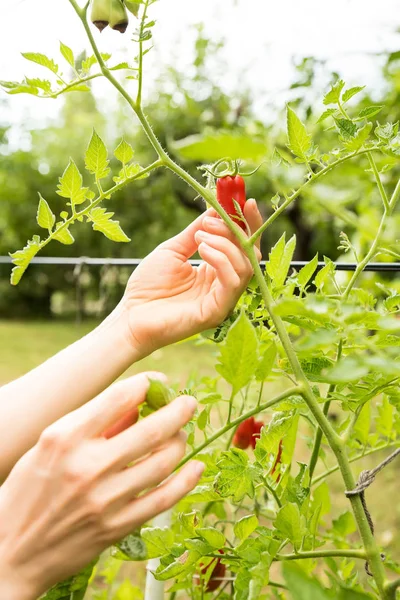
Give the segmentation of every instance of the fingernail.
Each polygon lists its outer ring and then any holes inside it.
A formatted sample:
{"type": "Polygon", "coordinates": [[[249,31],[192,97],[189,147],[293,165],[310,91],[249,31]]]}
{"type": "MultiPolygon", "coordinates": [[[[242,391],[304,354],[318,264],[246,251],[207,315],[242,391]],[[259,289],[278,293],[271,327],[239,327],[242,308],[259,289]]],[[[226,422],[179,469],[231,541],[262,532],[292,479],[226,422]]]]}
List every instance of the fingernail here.
{"type": "Polygon", "coordinates": [[[203,219],[203,224],[205,227],[213,229],[217,227],[221,224],[221,220],[213,217],[207,217],[203,219]]]}
{"type": "Polygon", "coordinates": [[[194,412],[197,408],[197,400],[192,396],[187,396],[185,400],[187,406],[194,414],[194,412]]]}
{"type": "Polygon", "coordinates": [[[203,239],[208,239],[209,237],[207,233],[201,230],[196,233],[196,238],[203,239]]]}
{"type": "Polygon", "coordinates": [[[197,476],[199,477],[203,474],[206,465],[202,462],[198,461],[193,461],[193,469],[197,476]]]}

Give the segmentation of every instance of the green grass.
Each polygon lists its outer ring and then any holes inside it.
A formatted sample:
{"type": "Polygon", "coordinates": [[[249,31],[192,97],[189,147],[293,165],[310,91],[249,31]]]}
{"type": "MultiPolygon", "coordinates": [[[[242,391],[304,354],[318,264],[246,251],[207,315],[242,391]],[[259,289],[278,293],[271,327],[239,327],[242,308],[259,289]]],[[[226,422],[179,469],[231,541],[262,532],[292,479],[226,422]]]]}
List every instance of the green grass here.
{"type": "MultiPolygon", "coordinates": [[[[0,320],[0,385],[12,380],[24,374],[92,330],[96,326],[96,322],[85,322],[81,324],[59,321],[35,321],[31,322],[7,321],[0,320]]],[[[147,370],[158,370],[167,374],[172,383],[176,383],[183,387],[187,385],[188,378],[192,372],[204,374],[213,374],[213,358],[210,352],[210,347],[200,346],[191,341],[164,348],[155,352],[150,356],[132,366],[125,375],[147,370]]]]}

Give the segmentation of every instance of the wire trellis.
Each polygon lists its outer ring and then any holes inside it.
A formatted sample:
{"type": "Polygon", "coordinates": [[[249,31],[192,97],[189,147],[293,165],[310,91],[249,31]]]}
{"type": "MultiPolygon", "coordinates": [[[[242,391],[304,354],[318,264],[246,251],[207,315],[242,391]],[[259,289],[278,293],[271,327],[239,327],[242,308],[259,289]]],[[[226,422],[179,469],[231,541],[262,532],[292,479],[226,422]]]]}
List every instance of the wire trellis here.
{"type": "MultiPolygon", "coordinates": [[[[136,267],[144,260],[140,258],[109,258],[87,257],[83,256],[81,257],[36,257],[32,259],[31,264],[70,266],[76,265],[113,266],[127,266],[136,267]]],[[[364,271],[375,272],[400,272],[400,262],[370,262],[364,269],[364,271]]],[[[336,271],[355,271],[358,265],[355,263],[347,263],[335,262],[336,271]]],[[[308,264],[308,261],[292,261],[290,266],[296,270],[301,268],[308,264]]],[[[11,258],[8,256],[0,256],[0,264],[11,264],[11,258]]],[[[189,262],[196,266],[201,264],[202,260],[190,260],[189,262]]],[[[322,261],[318,261],[317,269],[323,268],[326,264],[322,261]]],[[[261,261],[261,265],[264,269],[267,261],[261,261]]]]}

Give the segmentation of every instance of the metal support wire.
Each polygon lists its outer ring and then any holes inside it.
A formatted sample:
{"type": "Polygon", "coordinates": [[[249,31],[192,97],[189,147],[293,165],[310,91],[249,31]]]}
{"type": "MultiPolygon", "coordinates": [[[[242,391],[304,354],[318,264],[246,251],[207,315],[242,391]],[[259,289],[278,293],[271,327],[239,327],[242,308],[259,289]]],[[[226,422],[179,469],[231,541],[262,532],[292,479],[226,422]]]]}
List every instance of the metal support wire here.
{"type": "MultiPolygon", "coordinates": [[[[32,259],[31,264],[52,265],[88,265],[101,266],[105,265],[120,266],[128,266],[137,267],[143,259],[137,258],[113,258],[69,257],[36,257],[32,259]]],[[[364,269],[364,271],[377,272],[400,272],[400,262],[382,262],[376,263],[370,262],[364,269]]],[[[358,265],[355,263],[334,263],[337,271],[355,271],[358,265]]],[[[291,267],[298,270],[308,264],[308,261],[291,261],[291,267]]],[[[11,258],[8,256],[0,256],[0,264],[11,264],[11,258]]],[[[202,260],[190,260],[189,262],[196,266],[201,264],[202,260]]],[[[319,261],[317,269],[321,269],[325,266],[325,262],[319,261]]],[[[267,261],[261,261],[261,265],[264,269],[267,261]]]]}

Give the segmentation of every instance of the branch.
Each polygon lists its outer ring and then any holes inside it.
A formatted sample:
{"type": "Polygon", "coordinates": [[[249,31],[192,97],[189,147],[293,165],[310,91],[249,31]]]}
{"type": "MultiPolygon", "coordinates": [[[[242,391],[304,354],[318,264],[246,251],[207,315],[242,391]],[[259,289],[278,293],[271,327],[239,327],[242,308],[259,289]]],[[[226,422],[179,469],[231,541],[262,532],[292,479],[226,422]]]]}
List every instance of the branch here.
{"type": "MultiPolygon", "coordinates": [[[[287,198],[284,202],[250,238],[249,240],[253,245],[262,234],[276,219],[302,192],[307,186],[316,181],[344,162],[353,158],[371,151],[371,149],[367,150],[360,150],[347,155],[333,162],[322,169],[312,177],[309,179],[287,198]]],[[[379,150],[378,146],[374,149],[379,150]]],[[[400,195],[400,188],[399,193],[400,195]]]]}
{"type": "Polygon", "coordinates": [[[287,390],[266,403],[257,405],[256,407],[227,424],[216,432],[209,438],[207,439],[186,456],[182,460],[178,465],[175,470],[179,469],[190,460],[192,459],[200,452],[214,441],[231,429],[236,427],[245,420],[277,404],[283,400],[291,396],[302,393],[303,389],[301,386],[296,386],[287,390]]]}
{"type": "Polygon", "coordinates": [[[383,202],[384,207],[386,211],[389,210],[389,201],[385,190],[381,180],[379,172],[377,168],[373,157],[371,153],[368,153],[367,156],[372,170],[374,174],[377,185],[383,202]]]}
{"type": "Polygon", "coordinates": [[[362,560],[366,560],[366,554],[364,550],[350,549],[349,550],[343,549],[336,549],[332,550],[326,550],[305,552],[288,554],[277,554],[275,560],[280,561],[285,561],[298,560],[318,558],[337,557],[357,558],[362,560]]]}
{"type": "MultiPolygon", "coordinates": [[[[349,458],[349,463],[353,463],[366,457],[381,451],[384,450],[399,446],[399,441],[388,444],[382,445],[359,454],[358,454],[351,458],[349,458]]],[[[319,475],[314,478],[311,485],[313,486],[317,484],[325,479],[332,474],[339,470],[339,466],[336,465],[319,475]]]]}

